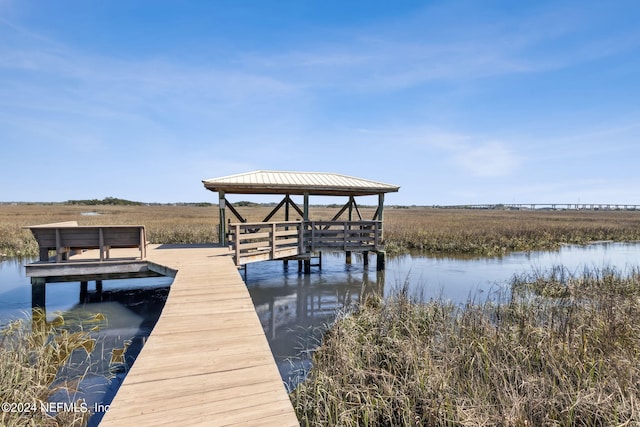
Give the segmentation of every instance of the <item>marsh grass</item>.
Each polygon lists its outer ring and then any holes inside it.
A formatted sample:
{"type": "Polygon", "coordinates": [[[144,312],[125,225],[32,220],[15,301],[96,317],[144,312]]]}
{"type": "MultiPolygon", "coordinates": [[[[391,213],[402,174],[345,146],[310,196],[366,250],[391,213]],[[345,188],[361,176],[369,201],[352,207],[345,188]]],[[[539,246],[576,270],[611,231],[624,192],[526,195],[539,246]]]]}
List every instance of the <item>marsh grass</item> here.
{"type": "Polygon", "coordinates": [[[385,301],[375,297],[369,298],[356,311],[342,315],[324,337],[323,343],[313,356],[313,366],[307,379],[290,396],[302,425],[385,426],[405,425],[454,426],[584,426],[636,425],[640,424],[640,328],[640,277],[636,270],[628,275],[611,270],[589,271],[577,276],[557,268],[534,276],[513,278],[513,293],[481,302],[470,301],[463,306],[441,301],[418,303],[402,292],[385,301]]]}
{"type": "MultiPolygon", "coordinates": [[[[385,211],[385,242],[388,252],[397,253],[414,250],[430,253],[484,255],[499,255],[506,252],[556,248],[562,243],[582,244],[602,240],[628,241],[640,239],[640,211],[519,211],[416,208],[400,209],[389,207],[385,211]]],[[[24,205],[0,205],[0,256],[37,256],[37,245],[30,232],[20,227],[30,225],[75,220],[82,225],[109,224],[141,224],[146,226],[148,240],[152,243],[204,243],[217,242],[218,206],[86,206],[26,204],[24,205]],[[83,216],[82,213],[90,210],[100,213],[94,216],[83,216]]],[[[261,221],[273,208],[266,206],[238,207],[238,211],[250,221],[261,221]]],[[[311,207],[311,218],[330,220],[340,208],[311,207]]],[[[373,209],[362,206],[361,211],[364,218],[373,218],[373,209]]],[[[273,220],[284,220],[281,211],[273,220]]]]}
{"type": "MultiPolygon", "coordinates": [[[[91,332],[83,329],[87,322],[59,317],[47,323],[44,313],[36,310],[30,323],[23,320],[16,320],[5,326],[0,332],[0,402],[24,406],[10,411],[0,411],[0,425],[7,426],[82,426],[86,424],[91,414],[89,410],[63,410],[49,415],[46,410],[49,399],[55,394],[62,391],[71,397],[82,378],[58,379],[59,372],[70,363],[72,355],[84,354],[88,359],[97,341],[91,336],[91,332]]],[[[96,331],[102,324],[104,319],[97,316],[89,322],[96,331]]],[[[76,408],[81,408],[80,402],[76,402],[76,408]]]]}
{"type": "Polygon", "coordinates": [[[24,226],[75,220],[81,225],[129,224],[146,225],[147,239],[152,243],[204,243],[217,241],[217,210],[210,207],[183,206],[81,206],[28,204],[30,205],[0,206],[0,255],[9,256],[37,256],[38,252],[37,244],[29,230],[22,229],[24,226]],[[81,215],[87,211],[95,211],[100,215],[88,216],[81,215]]]}
{"type": "Polygon", "coordinates": [[[631,241],[640,240],[640,211],[529,211],[411,208],[413,209],[389,209],[385,217],[385,237],[388,252],[399,252],[413,250],[436,254],[500,255],[512,251],[525,251],[558,248],[562,243],[579,244],[608,240],[617,241],[631,241]]]}

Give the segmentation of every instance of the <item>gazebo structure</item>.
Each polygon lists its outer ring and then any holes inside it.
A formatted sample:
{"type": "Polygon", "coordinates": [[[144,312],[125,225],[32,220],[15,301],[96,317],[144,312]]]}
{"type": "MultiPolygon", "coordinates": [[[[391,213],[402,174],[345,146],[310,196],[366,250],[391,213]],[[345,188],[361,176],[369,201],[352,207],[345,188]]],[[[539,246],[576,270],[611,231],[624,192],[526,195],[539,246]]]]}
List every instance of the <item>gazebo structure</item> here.
{"type": "Polygon", "coordinates": [[[352,251],[366,253],[372,251],[378,253],[378,269],[384,268],[384,248],[382,244],[384,193],[398,192],[399,186],[333,173],[274,171],[255,171],[212,179],[202,180],[205,188],[218,194],[220,218],[219,231],[219,241],[221,245],[231,244],[236,265],[243,265],[251,262],[274,259],[301,259],[305,261],[305,273],[309,270],[311,254],[325,250],[342,250],[346,252],[348,261],[352,251]],[[255,194],[284,195],[282,201],[260,222],[249,223],[227,199],[226,194],[255,194]],[[349,198],[331,221],[318,221],[309,217],[309,196],[339,196],[349,198]],[[378,205],[372,219],[364,220],[356,203],[355,196],[378,196],[378,205]],[[283,206],[285,210],[285,222],[269,222],[283,206]],[[292,195],[304,196],[302,209],[291,199],[292,195]],[[227,223],[227,210],[238,219],[238,223],[227,223]],[[290,221],[290,209],[294,209],[301,219],[296,221],[290,221]],[[345,211],[349,211],[347,220],[338,220],[345,211]],[[354,220],[354,212],[359,219],[354,220]]]}

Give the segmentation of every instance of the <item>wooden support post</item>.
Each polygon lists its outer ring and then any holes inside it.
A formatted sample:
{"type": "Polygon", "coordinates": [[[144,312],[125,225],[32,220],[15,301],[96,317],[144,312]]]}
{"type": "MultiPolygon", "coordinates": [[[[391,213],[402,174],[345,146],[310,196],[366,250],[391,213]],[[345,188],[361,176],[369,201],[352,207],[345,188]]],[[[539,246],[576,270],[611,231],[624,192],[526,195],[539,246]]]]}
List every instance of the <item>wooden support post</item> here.
{"type": "MultiPolygon", "coordinates": [[[[287,193],[285,201],[285,221],[289,221],[290,203],[290,197],[287,193]]],[[[288,229],[287,227],[286,229],[288,229]]]]}
{"type": "Polygon", "coordinates": [[[380,221],[380,239],[383,239],[383,217],[384,197],[384,193],[380,193],[378,196],[378,205],[377,212],[378,216],[376,219],[380,221]]]}
{"type": "Polygon", "coordinates": [[[225,196],[225,192],[221,190],[219,193],[219,217],[220,221],[219,226],[219,242],[221,246],[225,246],[227,244],[226,237],[226,222],[225,215],[226,207],[225,196]]]}
{"type": "MultiPolygon", "coordinates": [[[[311,228],[312,234],[309,236],[307,236],[307,224],[309,220],[309,193],[304,191],[303,196],[303,213],[302,224],[300,225],[299,246],[299,253],[302,254],[308,252],[310,253],[312,244],[313,234],[313,224],[311,224],[311,228]],[[305,241],[305,237],[312,240],[308,241],[305,241]]],[[[298,260],[298,268],[299,272],[303,270],[302,266],[304,265],[304,274],[310,274],[310,261],[306,260],[298,260]]]]}
{"type": "Polygon", "coordinates": [[[83,304],[87,302],[88,290],[88,282],[86,281],[81,281],[80,284],[80,291],[79,300],[80,304],[83,304]]]}
{"type": "Polygon", "coordinates": [[[363,254],[363,264],[364,266],[368,266],[369,262],[368,257],[368,251],[364,251],[363,254]]]}
{"type": "Polygon", "coordinates": [[[32,308],[39,308],[44,309],[46,302],[46,282],[44,278],[31,277],[32,293],[32,308]]]}
{"type": "Polygon", "coordinates": [[[377,271],[381,271],[385,269],[385,252],[383,251],[378,251],[377,254],[377,264],[376,269],[377,271]]]}
{"type": "MultiPolygon", "coordinates": [[[[290,201],[290,197],[287,193],[286,197],[285,210],[285,221],[289,221],[290,201]]],[[[285,271],[288,271],[288,260],[283,260],[283,267],[285,271]]],[[[289,230],[289,226],[285,226],[285,231],[289,230]]],[[[275,234],[274,236],[274,241],[275,239],[275,234]]]]}
{"type": "Polygon", "coordinates": [[[382,296],[384,295],[385,277],[385,271],[383,270],[380,270],[376,271],[376,282],[375,291],[378,295],[382,296]]]}
{"type": "Polygon", "coordinates": [[[47,328],[46,311],[44,307],[32,307],[32,323],[31,327],[33,333],[32,338],[37,344],[41,346],[45,344],[45,339],[48,334],[46,334],[47,328]]]}
{"type": "MultiPolygon", "coordinates": [[[[345,221],[344,226],[344,244],[346,250],[347,241],[348,237],[351,238],[350,231],[350,222],[352,221],[353,213],[353,205],[355,202],[353,196],[350,196],[348,206],[348,216],[349,226],[345,221]]],[[[346,264],[350,265],[352,262],[352,255],[351,251],[346,251],[346,264]]]]}
{"type": "Polygon", "coordinates": [[[103,298],[103,284],[102,280],[96,280],[96,290],[98,301],[102,302],[103,298]]]}
{"type": "MultiPolygon", "coordinates": [[[[40,337],[44,340],[44,333],[47,324],[46,317],[46,278],[37,278],[31,277],[32,293],[32,332],[39,332],[34,335],[36,338],[40,337]]],[[[43,340],[40,344],[45,345],[43,340]]]]}
{"type": "Polygon", "coordinates": [[[40,247],[39,250],[39,260],[42,261],[49,261],[49,249],[45,247],[40,247]]]}

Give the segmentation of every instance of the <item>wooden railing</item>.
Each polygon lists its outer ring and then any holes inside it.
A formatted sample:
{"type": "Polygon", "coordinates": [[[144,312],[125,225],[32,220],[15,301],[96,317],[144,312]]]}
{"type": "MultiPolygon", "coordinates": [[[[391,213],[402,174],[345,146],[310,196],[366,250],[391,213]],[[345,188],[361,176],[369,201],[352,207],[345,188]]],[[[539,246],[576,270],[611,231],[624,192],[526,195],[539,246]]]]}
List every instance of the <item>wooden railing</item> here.
{"type": "Polygon", "coordinates": [[[305,246],[311,252],[322,249],[350,251],[354,251],[379,250],[381,243],[381,239],[382,221],[309,221],[304,223],[305,246]]]}
{"type": "Polygon", "coordinates": [[[252,262],[284,258],[297,255],[303,252],[303,248],[300,244],[303,240],[300,235],[302,222],[271,222],[265,223],[257,222],[255,223],[236,223],[230,224],[229,242],[234,253],[234,260],[237,265],[243,265],[252,262]]]}
{"type": "Polygon", "coordinates": [[[237,265],[242,265],[252,262],[285,258],[321,250],[366,251],[380,250],[382,225],[381,221],[289,221],[287,222],[272,222],[236,223],[230,224],[229,239],[231,249],[234,253],[234,260],[237,265]]]}

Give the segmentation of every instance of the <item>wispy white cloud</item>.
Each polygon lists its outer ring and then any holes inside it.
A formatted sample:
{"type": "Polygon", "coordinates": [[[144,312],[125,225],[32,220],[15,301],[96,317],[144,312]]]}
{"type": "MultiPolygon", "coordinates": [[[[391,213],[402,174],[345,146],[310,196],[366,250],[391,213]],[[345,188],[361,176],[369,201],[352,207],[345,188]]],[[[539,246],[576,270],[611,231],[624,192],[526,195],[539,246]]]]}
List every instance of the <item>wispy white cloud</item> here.
{"type": "Polygon", "coordinates": [[[48,39],[5,20],[0,22],[0,36],[13,42],[0,44],[0,71],[6,84],[0,91],[4,95],[0,101],[0,106],[41,110],[55,110],[77,114],[101,116],[101,112],[110,111],[117,114],[133,111],[141,107],[158,108],[162,106],[180,107],[188,111],[204,111],[203,105],[232,107],[239,105],[253,105],[295,95],[296,88],[285,81],[273,76],[248,69],[240,69],[218,64],[193,64],[159,56],[154,58],[124,59],[83,52],[48,39]]]}
{"type": "Polygon", "coordinates": [[[434,81],[453,81],[532,71],[537,67],[504,47],[496,45],[495,41],[432,42],[428,41],[422,42],[395,40],[390,35],[389,38],[364,39],[352,39],[336,45],[317,47],[305,47],[305,51],[292,51],[263,57],[262,54],[244,55],[243,67],[255,69],[272,76],[282,76],[302,87],[340,87],[350,90],[379,92],[402,89],[434,81]]]}
{"type": "Polygon", "coordinates": [[[477,20],[467,17],[451,22],[452,28],[431,31],[431,27],[442,28],[436,20],[453,12],[445,7],[440,10],[425,9],[424,13],[398,20],[342,32],[340,38],[269,54],[246,52],[240,57],[239,65],[274,76],[284,76],[303,87],[330,87],[350,90],[379,92],[405,89],[429,83],[456,82],[527,73],[539,73],[566,68],[638,48],[640,44],[640,29],[614,31],[606,34],[590,35],[588,29],[599,19],[598,10],[576,10],[576,5],[564,5],[534,8],[535,13],[518,16],[497,16],[495,21],[477,20]]]}
{"type": "Polygon", "coordinates": [[[460,150],[454,156],[455,162],[462,168],[474,176],[483,177],[498,177],[507,176],[513,173],[519,166],[521,162],[521,158],[503,144],[496,142],[490,142],[472,147],[467,150],[460,150]]]}
{"type": "MultiPolygon", "coordinates": [[[[557,111],[547,111],[554,99],[553,88],[561,87],[574,70],[567,70],[559,80],[550,72],[636,49],[640,41],[640,30],[615,28],[593,35],[588,31],[599,16],[574,5],[536,5],[509,17],[505,11],[468,2],[448,2],[425,8],[424,12],[338,28],[318,28],[318,34],[275,44],[227,41],[234,49],[214,58],[196,53],[186,36],[183,55],[173,56],[161,50],[140,56],[108,54],[88,42],[67,45],[39,34],[39,28],[26,28],[0,17],[0,126],[3,130],[3,155],[17,159],[36,144],[46,145],[78,162],[96,152],[103,158],[124,147],[145,158],[150,176],[156,167],[171,158],[171,170],[157,175],[158,188],[192,188],[200,195],[199,179],[259,168],[331,170],[369,177],[371,167],[384,159],[386,166],[373,177],[402,185],[407,202],[428,202],[436,190],[447,196],[471,187],[469,198],[503,197],[519,191],[516,183],[547,182],[542,170],[558,180],[593,175],[596,169],[602,176],[616,172],[611,164],[597,164],[602,152],[612,158],[618,149],[629,159],[637,157],[638,113],[622,106],[628,115],[617,131],[611,117],[620,117],[618,110],[603,111],[597,124],[578,115],[585,105],[565,99],[557,111]],[[550,102],[540,96],[534,103],[510,94],[522,84],[548,91],[550,102]],[[447,186],[425,189],[426,184],[446,175],[447,186]],[[571,161],[577,156],[592,168],[571,168],[571,161]],[[361,161],[357,165],[351,160],[355,154],[361,161]],[[478,19],[468,12],[485,14],[478,19]],[[242,146],[242,160],[236,158],[242,146]]],[[[564,197],[607,187],[586,179],[580,184],[556,191],[564,197]]],[[[544,188],[529,190],[534,202],[553,194],[553,182],[544,188]]],[[[109,158],[131,173],[127,158],[109,158]]],[[[127,190],[144,192],[145,182],[127,190]]],[[[603,82],[603,98],[612,87],[603,82]]],[[[615,63],[621,71],[630,60],[615,63]]],[[[226,34],[216,34],[212,39],[224,39],[226,34]]],[[[33,176],[33,183],[47,178],[33,176]]]]}
{"type": "Polygon", "coordinates": [[[393,138],[401,142],[403,149],[409,152],[419,153],[426,158],[437,158],[452,165],[465,175],[485,178],[510,176],[526,161],[525,156],[513,148],[513,144],[482,135],[474,135],[455,130],[443,129],[433,126],[418,126],[416,127],[405,127],[392,132],[393,138]]]}

